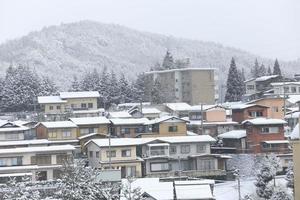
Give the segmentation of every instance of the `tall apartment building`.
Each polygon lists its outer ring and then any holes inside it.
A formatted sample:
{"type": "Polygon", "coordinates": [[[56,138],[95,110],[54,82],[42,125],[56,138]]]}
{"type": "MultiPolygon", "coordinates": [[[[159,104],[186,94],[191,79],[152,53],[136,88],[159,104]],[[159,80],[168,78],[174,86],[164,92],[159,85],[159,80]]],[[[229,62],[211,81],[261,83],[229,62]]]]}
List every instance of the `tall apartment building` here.
{"type": "MultiPolygon", "coordinates": [[[[162,86],[163,91],[167,102],[185,102],[189,104],[193,105],[201,103],[208,104],[214,104],[218,97],[218,88],[217,81],[218,77],[216,76],[215,69],[211,68],[183,68],[181,69],[175,69],[159,71],[151,71],[146,73],[147,81],[154,83],[155,80],[158,80],[162,86]]],[[[153,84],[147,84],[150,86],[153,84]]]]}

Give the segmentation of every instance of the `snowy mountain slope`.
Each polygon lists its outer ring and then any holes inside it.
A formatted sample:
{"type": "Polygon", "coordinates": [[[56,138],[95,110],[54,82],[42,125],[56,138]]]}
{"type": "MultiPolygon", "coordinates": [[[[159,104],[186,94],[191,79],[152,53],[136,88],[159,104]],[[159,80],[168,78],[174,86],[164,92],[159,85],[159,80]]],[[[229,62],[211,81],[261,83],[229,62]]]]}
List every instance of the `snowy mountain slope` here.
{"type": "MultiPolygon", "coordinates": [[[[190,58],[192,67],[210,67],[219,68],[221,72],[219,77],[223,81],[232,56],[236,57],[236,62],[238,67],[244,67],[247,72],[257,56],[248,53],[237,49],[225,47],[215,43],[189,40],[136,31],[119,25],[105,24],[89,21],[83,21],[77,23],[65,24],[45,28],[40,31],[31,33],[21,38],[0,45],[0,73],[3,73],[10,63],[16,64],[21,63],[35,68],[38,73],[49,75],[52,78],[63,88],[67,87],[73,75],[79,75],[85,71],[95,67],[100,69],[106,66],[116,72],[124,72],[130,77],[135,77],[135,74],[147,70],[156,63],[161,61],[167,49],[170,49],[175,58],[190,58]]],[[[291,63],[281,63],[288,72],[292,72],[300,62],[299,60],[291,63]]],[[[257,58],[267,66],[273,66],[274,60],[257,58]]]]}

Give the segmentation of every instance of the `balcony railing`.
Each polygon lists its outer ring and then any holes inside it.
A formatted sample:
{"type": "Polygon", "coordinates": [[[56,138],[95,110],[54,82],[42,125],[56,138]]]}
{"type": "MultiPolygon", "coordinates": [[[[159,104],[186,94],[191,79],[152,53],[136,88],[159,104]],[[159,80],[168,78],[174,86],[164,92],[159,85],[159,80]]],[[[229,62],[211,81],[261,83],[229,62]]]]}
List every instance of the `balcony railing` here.
{"type": "Polygon", "coordinates": [[[176,171],[160,172],[154,173],[150,173],[145,176],[147,177],[161,177],[159,178],[166,177],[175,177],[181,175],[179,176],[197,177],[202,177],[219,176],[225,176],[227,171],[218,169],[219,170],[202,170],[204,171],[199,170],[195,170],[181,171],[182,172],[176,171]]]}
{"type": "Polygon", "coordinates": [[[147,156],[151,157],[154,156],[169,156],[169,150],[168,149],[166,150],[151,150],[147,152],[147,156]]]}

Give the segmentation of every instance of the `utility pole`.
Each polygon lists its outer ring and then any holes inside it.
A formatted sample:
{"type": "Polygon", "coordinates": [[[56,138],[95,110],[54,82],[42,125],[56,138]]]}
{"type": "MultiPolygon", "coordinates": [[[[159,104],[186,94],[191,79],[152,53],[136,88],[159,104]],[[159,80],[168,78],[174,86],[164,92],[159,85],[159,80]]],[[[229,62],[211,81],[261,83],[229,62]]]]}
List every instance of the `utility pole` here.
{"type": "Polygon", "coordinates": [[[236,177],[238,184],[238,199],[241,200],[242,199],[241,196],[241,191],[240,178],[239,169],[235,169],[234,172],[234,174],[232,174],[236,177]]]}
{"type": "Polygon", "coordinates": [[[286,81],[285,83],[285,77],[283,80],[283,96],[284,100],[283,105],[284,109],[283,107],[284,111],[284,118],[286,114],[286,94],[285,85],[286,81]]]}
{"type": "Polygon", "coordinates": [[[204,133],[203,122],[203,103],[201,103],[201,135],[205,134],[204,133]]]}
{"type": "Polygon", "coordinates": [[[109,169],[112,169],[111,162],[111,136],[112,126],[112,122],[113,121],[109,120],[110,122],[108,130],[109,133],[108,134],[109,139],[108,137],[109,143],[109,169]]]}

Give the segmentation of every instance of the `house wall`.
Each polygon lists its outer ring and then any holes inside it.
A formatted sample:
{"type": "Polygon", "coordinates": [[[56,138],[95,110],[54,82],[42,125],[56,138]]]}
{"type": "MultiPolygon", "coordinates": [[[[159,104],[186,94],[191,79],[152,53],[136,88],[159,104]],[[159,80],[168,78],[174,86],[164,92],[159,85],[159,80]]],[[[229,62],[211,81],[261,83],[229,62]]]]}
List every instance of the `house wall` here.
{"type": "Polygon", "coordinates": [[[78,130],[78,135],[83,136],[81,135],[85,135],[81,133],[85,131],[82,129],[86,129],[93,128],[95,133],[108,134],[108,125],[106,124],[100,124],[98,125],[76,125],[79,127],[78,130]]]}
{"type": "Polygon", "coordinates": [[[37,139],[41,139],[56,140],[64,140],[73,139],[77,139],[77,128],[51,128],[49,129],[45,127],[41,124],[36,128],[37,134],[37,139]],[[63,131],[64,131],[67,130],[71,132],[71,136],[69,137],[64,137],[63,135],[63,131]],[[57,137],[55,138],[49,137],[49,132],[53,132],[56,133],[57,137]]]}
{"type": "Polygon", "coordinates": [[[293,153],[294,175],[294,198],[295,200],[300,199],[300,140],[296,140],[292,142],[293,149],[293,153]]]}
{"type": "Polygon", "coordinates": [[[252,150],[253,153],[261,153],[262,151],[262,147],[261,142],[271,140],[283,140],[285,139],[284,134],[284,130],[283,125],[275,125],[255,126],[251,125],[246,128],[247,136],[247,141],[249,149],[252,150]],[[262,133],[260,129],[264,127],[279,127],[279,133],[262,133]]]}
{"type": "Polygon", "coordinates": [[[114,130],[114,135],[115,135],[119,137],[132,138],[136,137],[137,134],[141,132],[136,132],[136,128],[143,128],[143,125],[115,125],[113,126],[114,130]],[[121,133],[121,129],[123,128],[129,128],[129,134],[125,134],[121,133]]]}
{"type": "Polygon", "coordinates": [[[64,103],[56,103],[54,104],[43,104],[42,107],[46,115],[47,114],[60,114],[65,112],[66,111],[65,108],[66,104],[64,103]],[[52,107],[52,109],[49,108],[52,107]]]}
{"type": "Polygon", "coordinates": [[[97,98],[74,98],[70,99],[66,99],[67,101],[66,107],[67,105],[70,109],[72,106],[73,103],[73,108],[81,108],[81,104],[84,103],[86,104],[86,109],[93,110],[97,109],[97,98]],[[88,103],[92,103],[93,105],[93,107],[92,108],[88,108],[88,103]]]}
{"type": "Polygon", "coordinates": [[[263,116],[260,117],[267,117],[268,115],[267,110],[268,112],[267,108],[262,107],[258,106],[255,106],[241,110],[240,109],[236,109],[232,110],[232,120],[239,123],[243,122],[245,120],[249,119],[253,119],[254,118],[249,115],[249,112],[257,112],[261,111],[263,116]]]}
{"type": "Polygon", "coordinates": [[[24,137],[24,132],[19,132],[13,131],[11,132],[0,132],[0,141],[16,140],[22,140],[26,139],[24,137]],[[11,134],[14,134],[14,137],[13,138],[8,136],[11,134]],[[10,138],[12,139],[9,139],[10,138]]]}
{"type": "Polygon", "coordinates": [[[284,99],[282,98],[265,98],[267,99],[262,99],[255,101],[255,104],[270,107],[267,110],[267,117],[270,118],[280,119],[284,119],[284,113],[283,109],[284,105],[284,99]]]}
{"type": "Polygon", "coordinates": [[[208,122],[225,122],[226,120],[226,113],[225,109],[215,108],[217,109],[211,109],[205,112],[204,113],[204,120],[206,120],[208,122]]]}

